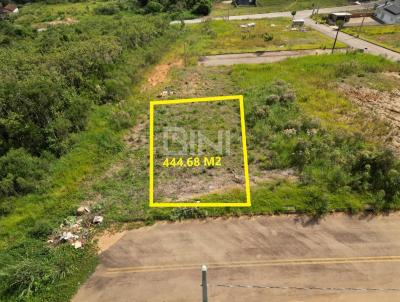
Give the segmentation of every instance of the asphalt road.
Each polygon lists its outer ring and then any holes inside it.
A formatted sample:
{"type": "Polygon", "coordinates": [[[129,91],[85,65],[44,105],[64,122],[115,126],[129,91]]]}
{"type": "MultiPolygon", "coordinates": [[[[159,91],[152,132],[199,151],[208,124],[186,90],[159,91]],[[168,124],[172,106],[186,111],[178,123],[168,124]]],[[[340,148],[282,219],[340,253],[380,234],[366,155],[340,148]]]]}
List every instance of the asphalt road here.
{"type": "Polygon", "coordinates": [[[101,262],[96,271],[73,298],[72,302],[183,301],[187,302],[201,301],[201,264],[208,264],[209,301],[249,302],[272,301],[284,302],[289,301],[330,301],[373,302],[400,301],[400,290],[388,290],[400,288],[400,213],[382,217],[363,217],[338,214],[328,217],[319,223],[293,216],[267,216],[195,221],[187,221],[179,223],[162,223],[128,232],[113,246],[101,254],[101,262]],[[297,287],[284,289],[267,289],[262,286],[297,287]],[[348,288],[361,289],[381,289],[377,290],[351,290],[348,288]],[[260,287],[234,287],[243,285],[260,287]],[[317,287],[326,289],[309,289],[317,287]]]}
{"type": "MultiPolygon", "coordinates": [[[[298,50],[276,51],[259,52],[251,53],[228,54],[218,55],[202,56],[199,61],[199,65],[208,66],[215,66],[241,64],[252,64],[271,63],[281,61],[289,58],[313,55],[328,54],[332,51],[328,49],[314,49],[312,50],[298,50]]],[[[337,50],[340,51],[345,51],[343,50],[337,50]]]]}
{"type": "MultiPolygon", "coordinates": [[[[234,16],[230,16],[228,20],[247,20],[252,19],[250,20],[269,18],[283,17],[287,17],[292,18],[291,11],[285,12],[279,12],[258,14],[244,15],[234,16]]],[[[328,13],[343,11],[359,10],[363,8],[373,7],[375,2],[371,2],[366,4],[360,5],[356,5],[337,7],[323,8],[319,9],[319,13],[323,14],[328,13]]],[[[212,18],[208,17],[203,17],[205,18],[200,18],[188,20],[184,20],[185,24],[195,24],[203,22],[207,20],[227,20],[227,17],[214,17],[212,18]]],[[[313,10],[303,10],[296,13],[296,18],[305,18],[311,16],[313,10]]],[[[171,24],[178,24],[182,21],[172,21],[171,24]]]]}
{"type": "MultiPolygon", "coordinates": [[[[376,55],[380,55],[385,57],[391,60],[398,61],[400,62],[400,53],[392,51],[383,47],[373,44],[342,32],[340,32],[338,36],[338,40],[346,44],[351,47],[356,49],[360,49],[364,50],[364,52],[376,55]]],[[[308,18],[304,18],[306,25],[332,38],[335,38],[337,31],[326,25],[320,24],[316,24],[314,21],[307,17],[308,18]]]]}

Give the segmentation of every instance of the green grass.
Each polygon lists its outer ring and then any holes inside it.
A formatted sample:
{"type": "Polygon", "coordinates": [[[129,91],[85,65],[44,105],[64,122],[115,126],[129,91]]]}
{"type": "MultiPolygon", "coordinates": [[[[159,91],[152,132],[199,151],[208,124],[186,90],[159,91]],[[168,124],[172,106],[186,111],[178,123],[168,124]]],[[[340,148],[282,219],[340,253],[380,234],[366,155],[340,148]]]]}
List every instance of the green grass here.
{"type": "MultiPolygon", "coordinates": [[[[377,26],[364,26],[360,34],[360,38],[381,46],[385,47],[394,51],[400,52],[400,25],[379,25],[377,26]]],[[[347,27],[342,30],[346,33],[356,36],[358,35],[359,27],[347,27]]]]}
{"type": "Polygon", "coordinates": [[[215,3],[212,11],[211,16],[228,16],[228,8],[230,16],[237,15],[256,14],[260,13],[281,12],[287,11],[311,9],[313,8],[313,4],[320,7],[331,7],[349,5],[349,1],[347,0],[281,0],[257,0],[257,7],[235,7],[229,4],[224,4],[220,2],[215,3]]]}
{"type": "MultiPolygon", "coordinates": [[[[92,15],[95,8],[102,5],[102,2],[88,1],[89,2],[67,3],[48,4],[39,2],[37,3],[31,3],[27,4],[22,7],[16,20],[16,24],[29,25],[35,26],[34,25],[39,23],[52,21],[58,18],[63,19],[68,17],[72,17],[79,20],[81,18],[85,16],[92,15]]],[[[107,3],[115,2],[116,1],[111,1],[107,3]]]]}
{"type": "MultiPolygon", "coordinates": [[[[289,207],[294,207],[298,212],[317,213],[321,208],[331,211],[361,211],[366,204],[375,203],[375,195],[370,192],[358,192],[345,187],[334,189],[327,181],[334,184],[338,166],[341,170],[347,166],[338,164],[344,160],[351,160],[363,151],[379,149],[380,137],[391,129],[372,118],[364,115],[335,89],[337,84],[360,74],[365,78],[378,76],[381,71],[400,71],[397,65],[382,58],[369,55],[355,54],[338,54],[294,59],[275,64],[251,65],[217,68],[191,67],[184,71],[178,70],[169,86],[175,93],[173,98],[188,97],[187,89],[198,88],[190,91],[193,96],[238,93],[245,94],[245,110],[250,114],[246,117],[251,176],[256,173],[256,169],[286,168],[294,166],[290,160],[293,149],[299,140],[309,140],[321,152],[315,159],[304,167],[304,180],[290,182],[286,181],[271,182],[252,186],[252,198],[253,204],[251,208],[233,209],[228,208],[192,210],[176,209],[148,209],[147,145],[142,145],[139,150],[126,150],[121,160],[126,164],[124,168],[113,176],[97,180],[92,188],[92,195],[100,194],[101,198],[100,203],[107,221],[122,222],[135,222],[140,221],[147,223],[162,219],[173,220],[180,218],[226,215],[286,213],[289,207]],[[253,127],[250,120],[252,107],[264,96],[270,94],[266,89],[278,79],[290,84],[296,94],[296,106],[286,109],[274,107],[268,123],[253,127]],[[319,133],[311,140],[306,131],[302,131],[296,136],[289,139],[283,135],[281,129],[287,125],[304,124],[308,118],[313,119],[309,127],[319,127],[319,133]],[[316,204],[310,203],[316,195],[323,196],[323,200],[317,200],[316,204]],[[334,162],[329,159],[332,155],[336,158],[334,162]]],[[[244,196],[244,190],[232,190],[222,194],[202,196],[201,201],[222,201],[241,200],[244,196]]]]}
{"type": "MultiPolygon", "coordinates": [[[[190,54],[207,55],[229,53],[238,53],[262,51],[270,51],[287,50],[304,49],[329,48],[333,45],[333,40],[320,33],[309,28],[304,32],[291,30],[291,20],[288,18],[274,18],[274,19],[240,21],[211,21],[196,25],[191,25],[186,27],[188,38],[188,51],[190,54]],[[242,29],[239,25],[251,22],[256,23],[255,27],[242,29]],[[272,40],[265,39],[266,35],[271,35],[272,40]]],[[[339,43],[337,47],[345,47],[344,43],[339,43]]]]}

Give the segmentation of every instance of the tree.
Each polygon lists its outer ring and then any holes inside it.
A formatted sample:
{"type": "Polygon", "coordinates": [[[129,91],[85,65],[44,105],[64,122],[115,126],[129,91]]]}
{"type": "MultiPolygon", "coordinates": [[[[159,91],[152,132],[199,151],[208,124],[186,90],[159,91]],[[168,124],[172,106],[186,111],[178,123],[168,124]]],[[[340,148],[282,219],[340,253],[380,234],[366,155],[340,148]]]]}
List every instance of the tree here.
{"type": "Polygon", "coordinates": [[[298,12],[294,10],[291,12],[292,18],[293,20],[294,18],[297,13],[298,12]]]}

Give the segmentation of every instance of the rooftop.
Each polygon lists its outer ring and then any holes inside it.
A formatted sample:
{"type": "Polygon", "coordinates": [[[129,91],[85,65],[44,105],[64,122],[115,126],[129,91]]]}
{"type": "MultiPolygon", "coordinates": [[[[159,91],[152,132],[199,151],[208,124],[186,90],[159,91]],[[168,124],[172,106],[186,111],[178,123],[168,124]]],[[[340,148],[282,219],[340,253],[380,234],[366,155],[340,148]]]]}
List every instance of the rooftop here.
{"type": "Polygon", "coordinates": [[[396,4],[392,4],[390,5],[386,7],[385,6],[385,10],[390,12],[391,13],[395,15],[400,15],[400,6],[396,4]]]}

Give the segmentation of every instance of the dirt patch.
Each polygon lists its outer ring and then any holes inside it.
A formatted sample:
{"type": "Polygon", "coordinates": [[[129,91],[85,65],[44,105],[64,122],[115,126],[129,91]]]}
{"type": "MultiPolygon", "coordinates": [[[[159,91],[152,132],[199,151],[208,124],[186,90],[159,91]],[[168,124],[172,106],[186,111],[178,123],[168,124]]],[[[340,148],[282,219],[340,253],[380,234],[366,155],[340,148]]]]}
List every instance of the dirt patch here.
{"type": "Polygon", "coordinates": [[[267,182],[272,182],[281,180],[290,181],[296,181],[298,180],[298,176],[295,170],[293,169],[289,169],[281,170],[275,169],[277,170],[268,170],[259,172],[257,176],[251,176],[250,181],[255,184],[259,184],[267,182]]]}
{"type": "Polygon", "coordinates": [[[146,117],[139,120],[137,124],[133,127],[129,129],[127,133],[124,137],[124,141],[127,146],[132,150],[137,150],[144,145],[148,144],[148,138],[145,132],[145,131],[148,127],[149,123],[147,117],[146,115],[146,117]]]}
{"type": "Polygon", "coordinates": [[[361,106],[362,109],[369,114],[375,116],[389,124],[391,129],[387,140],[396,153],[400,154],[400,89],[396,88],[391,91],[378,91],[378,90],[366,87],[354,87],[348,84],[341,84],[340,89],[350,100],[361,106]]]}
{"type": "Polygon", "coordinates": [[[79,21],[73,18],[67,17],[67,18],[60,20],[62,19],[59,19],[52,21],[40,23],[33,26],[35,28],[39,30],[44,30],[49,27],[53,26],[66,25],[71,25],[79,23],[79,21]]]}
{"type": "Polygon", "coordinates": [[[125,229],[124,231],[118,232],[113,232],[107,231],[104,233],[95,238],[96,239],[98,240],[97,245],[99,249],[99,254],[107,250],[123,237],[126,233],[127,232],[125,229]]]}
{"type": "MultiPolygon", "coordinates": [[[[147,82],[150,87],[154,87],[164,82],[166,82],[165,81],[170,70],[174,67],[180,67],[184,64],[183,63],[182,59],[179,59],[179,60],[165,64],[160,64],[155,67],[148,78],[147,82]]],[[[145,84],[141,91],[143,91],[147,88],[145,84]]]]}
{"type": "MultiPolygon", "coordinates": [[[[204,175],[195,175],[174,181],[169,180],[164,184],[159,183],[159,189],[157,193],[167,197],[175,194],[174,198],[165,199],[171,201],[186,201],[210,194],[222,194],[230,191],[237,190],[243,191],[245,187],[243,173],[236,172],[233,170],[215,170],[211,169],[204,172],[204,175]],[[213,180],[211,183],[209,180],[210,176],[213,180]]],[[[257,172],[257,175],[250,175],[250,184],[254,185],[283,180],[286,181],[297,181],[298,177],[296,173],[293,169],[288,169],[284,170],[275,170],[261,171],[257,172]]],[[[250,171],[254,171],[254,169],[250,169],[250,171]]]]}

